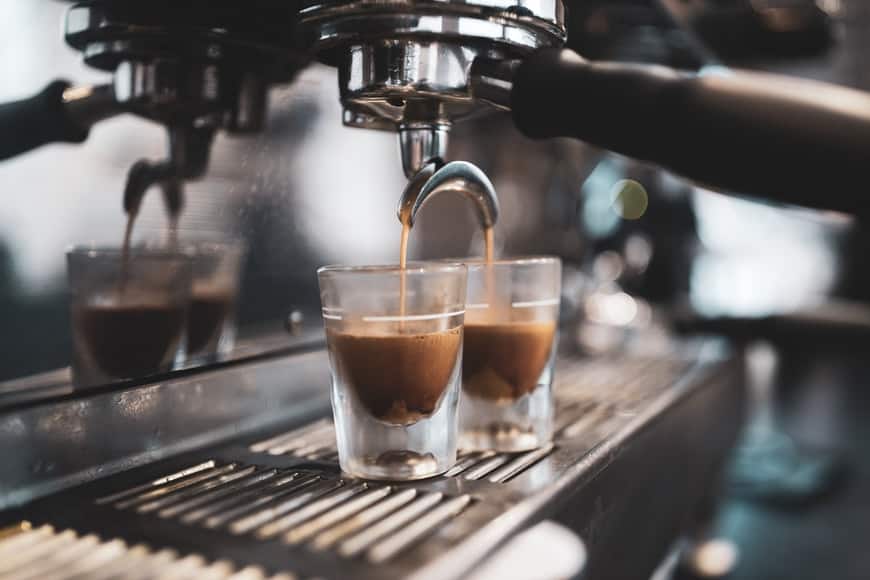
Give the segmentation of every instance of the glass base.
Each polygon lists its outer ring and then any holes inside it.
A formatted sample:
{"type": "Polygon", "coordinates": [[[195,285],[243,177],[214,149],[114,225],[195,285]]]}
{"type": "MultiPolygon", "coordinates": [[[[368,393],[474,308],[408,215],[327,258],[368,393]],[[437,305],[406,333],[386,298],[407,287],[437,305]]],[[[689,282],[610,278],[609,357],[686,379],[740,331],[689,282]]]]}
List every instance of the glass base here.
{"type": "Polygon", "coordinates": [[[547,382],[539,385],[527,395],[515,400],[493,400],[481,398],[465,392],[460,406],[461,424],[459,439],[459,448],[465,451],[477,451],[492,450],[500,452],[517,452],[531,450],[545,445],[551,441],[553,428],[553,406],[551,385],[547,382]]]}
{"type": "Polygon", "coordinates": [[[385,451],[377,457],[366,457],[341,463],[342,470],[349,475],[358,478],[391,481],[408,481],[424,479],[439,475],[447,471],[455,461],[443,462],[441,465],[431,453],[422,454],[406,450],[385,451]]]}
{"type": "Polygon", "coordinates": [[[333,383],[333,408],[336,430],[336,441],[340,467],[346,473],[356,478],[395,481],[419,480],[442,474],[452,467],[456,460],[457,448],[456,442],[459,390],[459,365],[457,364],[443,397],[430,415],[420,417],[408,424],[391,424],[376,418],[356,400],[349,389],[336,388],[333,383]]]}
{"type": "Polygon", "coordinates": [[[532,430],[523,430],[519,425],[508,423],[493,423],[481,429],[470,429],[463,431],[460,437],[459,446],[461,450],[493,450],[501,452],[518,452],[532,450],[549,443],[549,439],[543,440],[532,430]]]}

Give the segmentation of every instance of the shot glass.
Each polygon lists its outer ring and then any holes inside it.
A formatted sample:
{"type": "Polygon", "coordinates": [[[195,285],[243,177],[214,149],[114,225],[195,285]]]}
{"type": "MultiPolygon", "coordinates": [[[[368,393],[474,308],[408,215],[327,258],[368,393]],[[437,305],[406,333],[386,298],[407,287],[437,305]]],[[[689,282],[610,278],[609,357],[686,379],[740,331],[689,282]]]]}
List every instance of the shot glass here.
{"type": "Polygon", "coordinates": [[[179,253],[132,248],[126,261],[120,249],[104,249],[77,247],[67,251],[68,280],[71,293],[71,313],[73,344],[73,382],[78,386],[99,384],[118,379],[136,378],[170,370],[183,342],[184,331],[191,290],[191,266],[189,257],[179,253]]]}
{"type": "Polygon", "coordinates": [[[333,266],[319,268],[318,274],[332,378],[332,401],[340,466],[343,471],[355,477],[386,480],[415,480],[437,475],[451,468],[456,458],[465,294],[467,281],[465,266],[460,264],[419,263],[402,270],[396,266],[349,267],[333,266]]]}
{"type": "Polygon", "coordinates": [[[524,451],[544,445],[552,439],[554,407],[552,388],[561,280],[561,261],[555,257],[529,257],[525,258],[497,260],[491,263],[480,261],[468,261],[468,285],[463,360],[463,395],[460,413],[460,448],[473,450],[524,451]]]}
{"type": "Polygon", "coordinates": [[[233,349],[236,333],[235,315],[239,288],[241,267],[245,254],[245,245],[239,241],[216,242],[218,241],[192,243],[184,246],[184,252],[192,259],[192,282],[191,299],[187,322],[187,344],[186,353],[188,357],[212,358],[233,349]]]}

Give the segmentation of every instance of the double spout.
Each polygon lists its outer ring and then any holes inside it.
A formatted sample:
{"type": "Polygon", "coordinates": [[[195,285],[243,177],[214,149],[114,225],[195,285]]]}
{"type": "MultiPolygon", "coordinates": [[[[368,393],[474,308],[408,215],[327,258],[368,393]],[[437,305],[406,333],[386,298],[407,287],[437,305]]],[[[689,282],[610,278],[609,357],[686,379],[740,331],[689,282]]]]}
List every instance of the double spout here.
{"type": "Polygon", "coordinates": [[[411,178],[400,199],[397,210],[398,217],[403,226],[412,227],[421,208],[436,195],[449,192],[462,194],[473,203],[480,224],[485,230],[494,227],[498,219],[499,211],[499,204],[494,186],[482,170],[470,163],[462,161],[455,161],[445,164],[438,161],[433,161],[428,163],[411,178]]]}

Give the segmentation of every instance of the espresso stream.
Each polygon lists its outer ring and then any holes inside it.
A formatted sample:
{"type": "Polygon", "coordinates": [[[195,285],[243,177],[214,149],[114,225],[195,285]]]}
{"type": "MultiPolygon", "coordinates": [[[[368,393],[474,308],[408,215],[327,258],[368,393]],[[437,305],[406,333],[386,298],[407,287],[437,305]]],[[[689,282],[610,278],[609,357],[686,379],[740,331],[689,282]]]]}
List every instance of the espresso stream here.
{"type": "MultiPolygon", "coordinates": [[[[401,319],[397,324],[396,333],[368,334],[361,332],[327,330],[327,337],[339,375],[348,384],[361,404],[376,418],[385,422],[400,425],[411,424],[433,413],[449,383],[463,340],[463,330],[459,328],[435,332],[418,332],[401,319]]],[[[556,325],[551,322],[534,322],[512,323],[495,322],[465,325],[463,388],[477,396],[492,399],[515,399],[533,391],[548,360],[556,325]]],[[[400,246],[400,316],[406,316],[406,277],[408,244],[411,226],[403,222],[400,246]]],[[[494,232],[491,226],[485,232],[487,271],[487,294],[494,305],[494,271],[490,266],[494,260],[494,232]]]]}
{"type": "MultiPolygon", "coordinates": [[[[492,322],[486,321],[465,324],[463,350],[463,389],[478,397],[491,400],[510,401],[518,399],[532,392],[536,387],[550,356],[556,325],[551,321],[503,322],[496,308],[496,283],[494,267],[494,227],[484,228],[486,271],[486,295],[492,322]]],[[[407,250],[410,226],[403,224],[400,248],[400,267],[404,272],[407,262],[407,250]]],[[[400,285],[401,313],[405,314],[405,300],[406,286],[404,273],[400,285]]]]}
{"type": "Polygon", "coordinates": [[[131,378],[168,370],[182,337],[186,314],[183,305],[161,300],[157,296],[129,287],[130,249],[133,228],[138,212],[130,212],[127,219],[122,246],[118,286],[92,302],[73,306],[73,326],[80,338],[87,346],[88,355],[102,372],[114,378],[131,378]]]}
{"type": "Polygon", "coordinates": [[[137,214],[136,212],[129,212],[123,237],[121,259],[121,270],[118,290],[122,298],[127,284],[129,265],[130,248],[133,228],[137,214]]]}

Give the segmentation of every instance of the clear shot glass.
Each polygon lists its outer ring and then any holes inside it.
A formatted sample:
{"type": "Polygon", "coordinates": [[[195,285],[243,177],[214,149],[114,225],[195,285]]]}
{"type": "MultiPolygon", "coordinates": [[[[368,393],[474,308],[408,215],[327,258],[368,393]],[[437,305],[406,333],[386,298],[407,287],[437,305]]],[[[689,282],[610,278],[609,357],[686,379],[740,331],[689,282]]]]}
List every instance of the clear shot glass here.
{"type": "Polygon", "coordinates": [[[468,284],[463,355],[463,397],[460,412],[460,448],[472,450],[521,451],[543,446],[552,439],[554,407],[552,388],[554,363],[557,339],[561,278],[561,262],[559,258],[543,256],[500,260],[468,262],[468,284]]]}
{"type": "Polygon", "coordinates": [[[456,459],[458,419],[457,410],[460,390],[464,309],[467,279],[464,264],[415,263],[402,270],[397,266],[348,267],[334,266],[319,268],[318,274],[332,377],[332,401],[340,465],[345,473],[365,479],[412,480],[435,476],[449,469],[456,459]]]}
{"type": "Polygon", "coordinates": [[[211,241],[193,243],[183,246],[184,253],[190,256],[192,264],[192,285],[190,306],[187,321],[187,356],[207,359],[232,350],[236,334],[235,314],[238,300],[241,267],[246,253],[244,242],[239,241],[211,241]]]}
{"type": "Polygon", "coordinates": [[[132,248],[126,261],[120,249],[76,247],[67,252],[68,281],[71,294],[71,315],[73,342],[73,382],[78,386],[100,384],[119,379],[137,378],[170,370],[183,344],[184,331],[191,290],[191,263],[188,257],[179,253],[132,248]]]}

